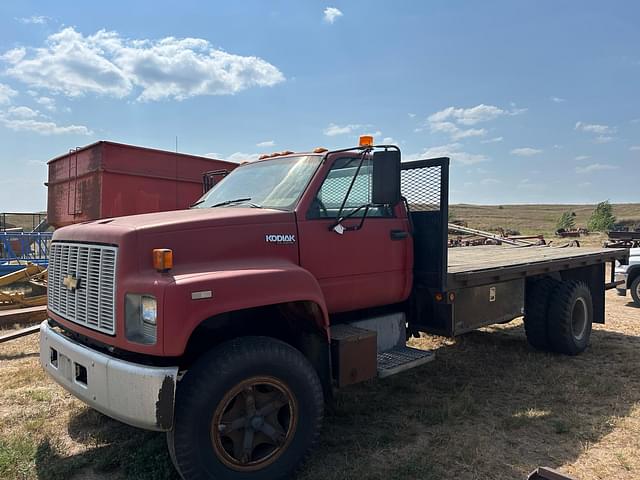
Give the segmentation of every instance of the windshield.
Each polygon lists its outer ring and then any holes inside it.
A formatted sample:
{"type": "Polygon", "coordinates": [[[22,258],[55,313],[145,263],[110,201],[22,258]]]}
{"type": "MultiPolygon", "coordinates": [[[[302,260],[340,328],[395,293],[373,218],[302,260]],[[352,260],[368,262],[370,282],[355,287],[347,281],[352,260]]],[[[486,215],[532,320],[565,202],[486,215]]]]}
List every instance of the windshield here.
{"type": "Polygon", "coordinates": [[[322,156],[316,155],[286,157],[244,164],[238,167],[206,193],[194,204],[194,208],[249,206],[287,210],[292,210],[306,187],[321,161],[322,156]]]}

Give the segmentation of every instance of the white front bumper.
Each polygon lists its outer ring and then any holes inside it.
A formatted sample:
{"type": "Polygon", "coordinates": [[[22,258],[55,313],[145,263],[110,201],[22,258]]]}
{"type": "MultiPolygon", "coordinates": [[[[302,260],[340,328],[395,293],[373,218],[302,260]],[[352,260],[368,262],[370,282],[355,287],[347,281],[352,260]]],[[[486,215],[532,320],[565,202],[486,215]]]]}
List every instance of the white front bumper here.
{"type": "Polygon", "coordinates": [[[130,425],[150,430],[166,431],[172,428],[176,384],[178,371],[178,367],[157,367],[138,364],[114,358],[75,342],[53,330],[45,320],[40,326],[40,361],[44,369],[53,379],[76,397],[104,414],[130,425]]]}

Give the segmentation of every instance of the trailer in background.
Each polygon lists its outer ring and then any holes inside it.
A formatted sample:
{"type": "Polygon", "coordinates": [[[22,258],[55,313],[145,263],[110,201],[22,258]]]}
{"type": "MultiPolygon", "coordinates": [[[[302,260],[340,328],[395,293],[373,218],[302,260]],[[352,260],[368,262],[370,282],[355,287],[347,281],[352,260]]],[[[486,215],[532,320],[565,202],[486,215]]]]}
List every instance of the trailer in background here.
{"type": "Polygon", "coordinates": [[[90,145],[73,149],[67,154],[55,158],[48,162],[48,195],[47,216],[49,224],[57,228],[67,225],[104,218],[188,208],[193,203],[202,195],[204,174],[214,171],[230,171],[237,167],[235,163],[203,157],[105,141],[100,141],[90,145]]]}

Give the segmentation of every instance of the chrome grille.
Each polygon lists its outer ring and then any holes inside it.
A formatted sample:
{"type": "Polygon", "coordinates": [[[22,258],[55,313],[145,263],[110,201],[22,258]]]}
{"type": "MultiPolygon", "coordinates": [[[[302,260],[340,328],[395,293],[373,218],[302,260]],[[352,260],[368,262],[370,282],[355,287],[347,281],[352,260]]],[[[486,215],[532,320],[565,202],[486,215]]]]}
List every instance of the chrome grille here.
{"type": "Polygon", "coordinates": [[[92,329],[109,334],[115,334],[115,288],[117,247],[60,242],[51,242],[48,273],[48,308],[53,312],[68,320],[92,329]],[[74,278],[78,280],[77,288],[73,291],[64,285],[65,279],[71,282],[74,278]]]}

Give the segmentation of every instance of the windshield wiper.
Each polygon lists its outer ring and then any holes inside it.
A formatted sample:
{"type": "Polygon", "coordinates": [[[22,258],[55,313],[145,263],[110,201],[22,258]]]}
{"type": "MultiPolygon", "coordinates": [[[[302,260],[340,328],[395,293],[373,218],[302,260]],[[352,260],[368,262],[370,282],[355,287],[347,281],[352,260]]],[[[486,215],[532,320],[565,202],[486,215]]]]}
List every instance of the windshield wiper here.
{"type": "Polygon", "coordinates": [[[233,204],[234,203],[247,202],[251,200],[250,196],[245,198],[241,198],[229,200],[221,202],[215,204],[210,207],[211,208],[219,207],[233,204]]]}
{"type": "Polygon", "coordinates": [[[205,200],[200,200],[191,205],[190,206],[189,208],[191,208],[201,204],[205,202],[205,200]]]}

